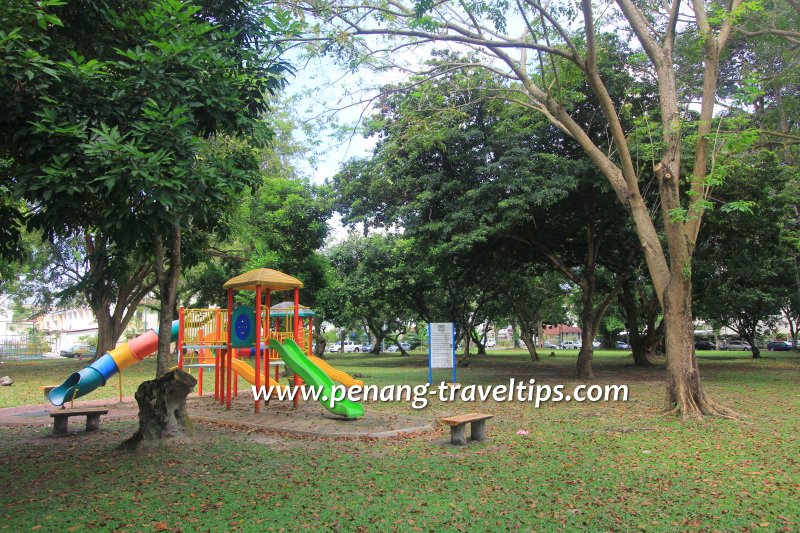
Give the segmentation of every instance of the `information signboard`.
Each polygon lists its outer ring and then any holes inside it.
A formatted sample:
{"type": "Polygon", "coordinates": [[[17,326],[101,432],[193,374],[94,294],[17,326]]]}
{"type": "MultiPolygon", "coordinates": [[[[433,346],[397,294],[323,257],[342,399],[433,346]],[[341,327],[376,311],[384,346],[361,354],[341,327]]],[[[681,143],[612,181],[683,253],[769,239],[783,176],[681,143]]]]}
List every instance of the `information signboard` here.
{"type": "Polygon", "coordinates": [[[456,347],[455,336],[455,329],[453,323],[429,323],[428,328],[429,350],[429,383],[432,382],[432,369],[437,368],[453,369],[453,381],[455,384],[456,378],[456,358],[455,351],[456,347]]]}

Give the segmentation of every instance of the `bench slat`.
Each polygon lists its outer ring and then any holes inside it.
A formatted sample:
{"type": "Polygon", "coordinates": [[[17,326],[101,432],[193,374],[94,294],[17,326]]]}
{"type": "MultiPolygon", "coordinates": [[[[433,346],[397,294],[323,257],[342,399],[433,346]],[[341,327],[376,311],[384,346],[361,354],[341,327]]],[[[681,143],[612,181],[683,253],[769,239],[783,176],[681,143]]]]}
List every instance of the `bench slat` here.
{"type": "Polygon", "coordinates": [[[489,414],[477,413],[471,413],[467,414],[461,415],[451,417],[441,418],[440,421],[445,424],[452,426],[459,425],[476,421],[487,420],[493,418],[494,415],[489,414]]]}
{"type": "Polygon", "coordinates": [[[50,410],[50,416],[54,418],[53,435],[67,435],[68,419],[73,416],[86,416],[86,431],[89,432],[99,430],[100,416],[106,414],[110,410],[102,408],[81,408],[77,409],[70,409],[50,410]]]}
{"type": "Polygon", "coordinates": [[[109,409],[97,408],[86,408],[82,409],[70,409],[50,410],[50,417],[63,417],[76,416],[96,414],[107,414],[109,409]]]}

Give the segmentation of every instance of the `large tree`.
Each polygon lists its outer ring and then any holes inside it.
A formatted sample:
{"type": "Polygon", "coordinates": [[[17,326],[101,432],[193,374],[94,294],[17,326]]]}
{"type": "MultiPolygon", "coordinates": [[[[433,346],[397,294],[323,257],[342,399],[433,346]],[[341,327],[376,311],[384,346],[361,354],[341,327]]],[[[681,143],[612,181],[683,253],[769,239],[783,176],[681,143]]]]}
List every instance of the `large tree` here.
{"type": "Polygon", "coordinates": [[[232,0],[197,5],[179,0],[150,0],[133,4],[84,2],[4,3],[0,9],[4,30],[0,47],[6,58],[0,72],[4,98],[0,110],[0,145],[13,163],[2,179],[33,207],[30,225],[43,229],[47,235],[69,236],[90,230],[121,249],[145,247],[153,252],[156,284],[162,299],[159,320],[158,374],[163,374],[170,366],[169,341],[178,281],[184,259],[191,259],[204,234],[224,220],[236,195],[256,179],[257,161],[224,135],[252,135],[251,141],[263,140],[258,119],[267,106],[268,94],[283,85],[287,65],[280,60],[271,32],[287,35],[297,29],[288,14],[269,10],[248,1],[232,0]]]}
{"type": "Polygon", "coordinates": [[[412,293],[410,275],[414,267],[409,263],[408,242],[392,235],[374,235],[365,237],[350,233],[347,239],[327,249],[324,254],[330,261],[332,269],[330,286],[326,292],[325,305],[331,322],[344,329],[355,329],[365,325],[368,334],[375,340],[372,352],[377,354],[384,340],[396,340],[397,334],[404,331],[405,327],[413,318],[413,313],[403,295],[412,293]]]}
{"type": "Polygon", "coordinates": [[[37,315],[46,312],[55,307],[64,308],[76,305],[88,305],[94,314],[98,327],[98,334],[95,358],[115,347],[117,341],[134,316],[138,306],[155,285],[152,254],[135,249],[120,248],[100,235],[86,234],[73,237],[53,237],[52,241],[43,241],[35,234],[26,235],[23,242],[28,252],[23,262],[25,274],[17,281],[13,296],[17,301],[30,301],[32,314],[37,315]]]}
{"type": "MultiPolygon", "coordinates": [[[[580,311],[583,341],[576,368],[579,377],[592,377],[593,342],[603,315],[631,271],[632,260],[638,250],[612,193],[585,156],[568,142],[563,133],[538,117],[526,114],[520,106],[495,100],[507,89],[477,68],[440,76],[434,82],[421,77],[387,89],[397,91],[381,100],[380,113],[372,118],[372,127],[381,136],[370,163],[352,162],[334,181],[342,199],[339,207],[348,222],[362,222],[367,225],[399,224],[425,246],[432,257],[442,257],[440,277],[455,263],[480,281],[463,285],[474,286],[476,311],[461,322],[475,326],[485,320],[486,296],[498,297],[498,289],[486,290],[489,281],[502,284],[502,277],[516,277],[512,269],[526,270],[526,262],[543,260],[581,290],[580,311]],[[505,259],[516,258],[510,265],[505,259]]],[[[591,119],[598,109],[590,94],[577,113],[595,134],[602,132],[602,124],[591,119]]],[[[637,88],[631,77],[621,73],[615,83],[637,88]]],[[[608,56],[603,69],[612,70],[620,58],[608,56]]],[[[647,93],[630,99],[638,105],[646,105],[647,93]]],[[[568,87],[578,95],[586,89],[578,85],[568,87]]],[[[431,64],[447,63],[449,55],[431,64]]]]}
{"type": "Polygon", "coordinates": [[[312,184],[304,175],[299,163],[311,157],[309,145],[294,138],[292,132],[300,126],[287,111],[292,102],[279,100],[265,120],[274,133],[268,146],[252,149],[260,170],[257,182],[239,195],[228,224],[215,229],[213,236],[205,246],[199,263],[187,272],[181,285],[181,302],[193,305],[226,305],[225,292],[221,289],[224,282],[246,270],[263,267],[273,268],[290,273],[304,281],[303,304],[313,306],[316,294],[324,285],[324,259],[316,252],[323,246],[329,230],[326,222],[331,212],[330,201],[325,187],[312,184]]]}
{"type": "MultiPolygon", "coordinates": [[[[688,6],[679,0],[646,4],[623,0],[598,6],[587,0],[577,6],[522,0],[513,4],[506,2],[416,1],[360,2],[337,1],[301,3],[324,22],[329,32],[356,52],[371,56],[373,63],[396,64],[399,50],[416,45],[449,46],[473,49],[482,55],[476,62],[454,62],[443,70],[467,67],[477,64],[508,79],[516,94],[514,98],[532,112],[540,113],[577,143],[607,180],[635,228],[664,317],[668,373],[665,409],[688,416],[713,415],[732,417],[735,413],[711,400],[703,390],[694,351],[691,274],[692,262],[708,197],[721,176],[714,173],[710,156],[714,143],[712,126],[720,68],[734,26],[760,3],[738,0],[727,3],[692,1],[688,6]],[[640,75],[649,77],[658,88],[659,112],[639,116],[659,122],[652,132],[659,142],[651,144],[649,172],[654,172],[658,185],[658,204],[649,206],[643,191],[642,168],[622,120],[625,114],[642,112],[628,106],[599,69],[601,35],[610,31],[631,38],[641,53],[636,56],[646,64],[640,75]],[[598,100],[607,129],[601,139],[590,135],[586,127],[575,119],[571,91],[561,90],[563,76],[580,76],[598,100]],[[699,70],[700,92],[676,84],[676,72],[688,68],[699,70]],[[691,35],[701,54],[677,58],[676,40],[691,35]],[[691,124],[682,121],[691,103],[698,112],[691,124]],[[376,44],[375,36],[397,37],[400,43],[376,44]],[[687,135],[692,139],[687,153],[694,163],[682,165],[687,135]],[[614,150],[602,150],[603,143],[614,150]]],[[[443,69],[428,71],[433,76],[443,69]]]]}

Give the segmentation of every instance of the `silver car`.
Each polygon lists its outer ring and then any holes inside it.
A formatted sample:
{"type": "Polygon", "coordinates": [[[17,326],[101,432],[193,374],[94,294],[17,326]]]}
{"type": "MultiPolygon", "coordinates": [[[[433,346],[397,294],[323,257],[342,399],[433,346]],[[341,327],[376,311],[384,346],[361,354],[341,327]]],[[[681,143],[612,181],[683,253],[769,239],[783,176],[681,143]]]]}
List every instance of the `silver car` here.
{"type": "MultiPolygon", "coordinates": [[[[398,347],[396,344],[392,344],[392,345],[388,347],[387,352],[391,352],[393,353],[399,351],[398,347]]],[[[409,343],[405,342],[401,342],[400,344],[405,351],[409,351],[411,348],[409,343]]]]}
{"type": "Polygon", "coordinates": [[[60,351],[60,355],[63,357],[72,358],[81,358],[85,356],[89,357],[94,355],[96,351],[96,347],[90,344],[86,343],[78,343],[69,348],[60,351]]]}
{"type": "Polygon", "coordinates": [[[726,350],[733,351],[751,351],[752,349],[751,345],[747,342],[742,340],[730,340],[726,345],[726,350]]]}

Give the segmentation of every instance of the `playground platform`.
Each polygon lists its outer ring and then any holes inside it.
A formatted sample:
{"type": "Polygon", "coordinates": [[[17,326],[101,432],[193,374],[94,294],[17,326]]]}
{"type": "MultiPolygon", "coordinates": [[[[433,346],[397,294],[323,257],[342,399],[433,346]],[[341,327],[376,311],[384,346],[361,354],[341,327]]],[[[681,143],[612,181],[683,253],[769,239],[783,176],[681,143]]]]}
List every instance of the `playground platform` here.
{"type": "MultiPolygon", "coordinates": [[[[272,402],[257,414],[253,413],[253,403],[241,397],[232,404],[231,410],[227,411],[210,396],[191,395],[187,401],[189,413],[193,421],[259,430],[289,435],[318,437],[337,439],[388,438],[400,435],[433,431],[435,420],[414,416],[379,412],[374,409],[368,409],[363,417],[355,420],[345,420],[329,413],[318,403],[304,402],[294,409],[290,402],[272,402]]],[[[0,426],[52,426],[51,412],[52,404],[40,404],[0,409],[0,426]]],[[[103,420],[135,419],[138,415],[138,408],[133,397],[124,397],[122,403],[114,399],[75,401],[76,406],[109,408],[103,420]]]]}

